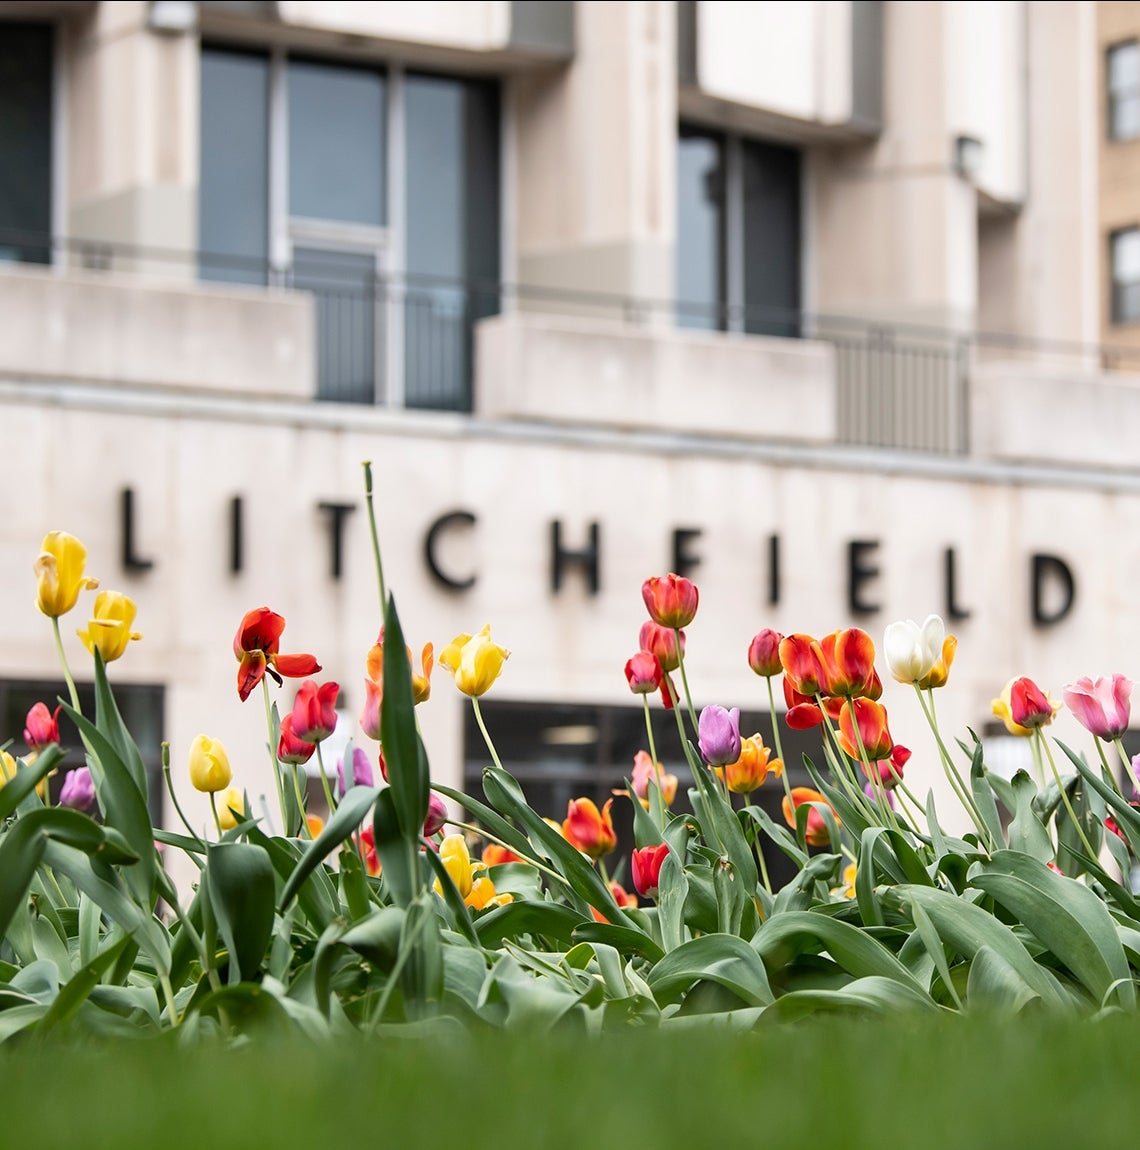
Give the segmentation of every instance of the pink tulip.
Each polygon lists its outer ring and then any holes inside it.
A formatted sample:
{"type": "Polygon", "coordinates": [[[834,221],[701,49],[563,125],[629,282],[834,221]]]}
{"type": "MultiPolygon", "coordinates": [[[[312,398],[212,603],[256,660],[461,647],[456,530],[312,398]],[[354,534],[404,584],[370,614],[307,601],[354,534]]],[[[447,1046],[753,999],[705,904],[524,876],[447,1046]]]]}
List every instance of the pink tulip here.
{"type": "Polygon", "coordinates": [[[1122,674],[1094,678],[1084,677],[1063,688],[1063,699],[1081,725],[1100,739],[1113,740],[1121,736],[1128,727],[1130,716],[1130,698],[1134,683],[1122,674]]]}

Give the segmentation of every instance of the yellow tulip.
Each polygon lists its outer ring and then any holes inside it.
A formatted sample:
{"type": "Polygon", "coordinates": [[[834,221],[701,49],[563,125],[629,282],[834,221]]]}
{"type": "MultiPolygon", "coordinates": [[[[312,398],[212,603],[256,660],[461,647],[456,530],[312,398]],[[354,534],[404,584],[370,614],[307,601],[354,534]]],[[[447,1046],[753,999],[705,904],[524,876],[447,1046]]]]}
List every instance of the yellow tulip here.
{"type": "Polygon", "coordinates": [[[129,641],[142,639],[142,634],[130,631],[137,609],[133,601],[121,592],[102,590],[96,598],[93,617],[89,622],[87,630],[78,630],[77,634],[91,654],[99,650],[106,664],[123,656],[129,641]]]}
{"type": "MultiPolygon", "coordinates": [[[[446,835],[440,845],[439,856],[446,870],[464,900],[471,893],[473,880],[470,856],[464,837],[460,834],[446,835]]],[[[437,893],[443,894],[438,878],[434,883],[437,893]]]]}
{"type": "Polygon", "coordinates": [[[488,623],[475,637],[465,633],[455,637],[440,655],[439,662],[451,672],[460,691],[469,696],[482,696],[498,677],[510,652],[490,639],[490,627],[488,623]]]}
{"type": "Polygon", "coordinates": [[[243,793],[239,788],[231,786],[222,791],[217,802],[217,807],[220,825],[223,831],[232,829],[238,825],[239,817],[244,819],[245,813],[244,797],[243,793]]]}
{"type": "Polygon", "coordinates": [[[0,749],[0,787],[2,787],[8,782],[15,778],[17,771],[17,764],[13,755],[6,751],[0,749]]]}
{"type": "Polygon", "coordinates": [[[232,773],[227,754],[221,742],[200,733],[192,742],[189,754],[189,774],[192,785],[201,792],[214,793],[225,790],[231,783],[232,773]]]}
{"type": "Polygon", "coordinates": [[[77,538],[65,532],[53,531],[44,536],[41,553],[33,566],[38,581],[36,606],[44,614],[55,619],[68,612],[75,606],[80,590],[97,588],[99,580],[83,576],[87,550],[77,538]]]}

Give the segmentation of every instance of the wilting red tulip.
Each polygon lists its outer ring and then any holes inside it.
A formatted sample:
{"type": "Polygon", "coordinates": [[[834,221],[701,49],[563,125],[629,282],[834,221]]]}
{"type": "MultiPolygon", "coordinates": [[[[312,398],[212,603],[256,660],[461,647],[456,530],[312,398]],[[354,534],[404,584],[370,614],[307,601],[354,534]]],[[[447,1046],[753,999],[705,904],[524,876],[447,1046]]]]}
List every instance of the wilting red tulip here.
{"type": "Polygon", "coordinates": [[[304,678],[320,672],[321,667],[311,654],[280,654],[278,647],[285,625],[285,618],[262,606],[249,612],[244,616],[234,639],[234,652],[240,663],[237,680],[239,697],[244,702],[267,673],[281,686],[282,677],[304,678]]]}
{"type": "Polygon", "coordinates": [[[292,732],[303,741],[314,743],[321,742],[334,732],[337,724],[336,702],[340,686],[333,681],[319,686],[314,680],[306,680],[298,690],[292,712],[292,732]]]}
{"type": "Polygon", "coordinates": [[[588,798],[579,798],[568,803],[568,814],[561,827],[563,836],[577,849],[596,861],[616,848],[617,842],[610,811],[614,800],[608,799],[600,812],[594,802],[588,798]]]}
{"type": "Polygon", "coordinates": [[[23,737],[30,750],[38,751],[49,745],[58,744],[60,738],[58,722],[61,706],[57,706],[53,713],[43,702],[36,702],[27,714],[23,737]]]}
{"type": "Polygon", "coordinates": [[[1096,737],[1109,740],[1117,739],[1127,730],[1130,719],[1130,699],[1134,683],[1122,674],[1115,674],[1111,676],[1094,678],[1084,677],[1062,689],[1064,701],[1079,722],[1096,737]]]}
{"type": "Polygon", "coordinates": [[[669,852],[668,844],[663,843],[656,846],[650,846],[638,849],[633,852],[631,858],[632,879],[635,890],[641,897],[655,897],[658,891],[661,868],[669,852]]]}
{"type": "Polygon", "coordinates": [[[1047,693],[1043,691],[1028,677],[1021,677],[1012,683],[1010,689],[1010,712],[1012,720],[1016,725],[1030,730],[1050,724],[1061,704],[1054,704],[1047,693]]]}
{"type": "Polygon", "coordinates": [[[778,650],[785,677],[795,692],[812,699],[822,691],[822,683],[826,676],[819,644],[812,636],[800,632],[782,638],[778,650]]]}
{"type": "Polygon", "coordinates": [[[671,629],[679,629],[687,626],[692,622],[698,607],[699,592],[695,585],[686,578],[671,573],[663,577],[652,577],[644,582],[642,588],[643,599],[651,619],[660,626],[671,629]]]}
{"type": "Polygon", "coordinates": [[[888,728],[886,709],[880,703],[864,698],[855,698],[845,702],[839,717],[839,741],[842,748],[851,758],[860,759],[864,751],[867,758],[874,761],[889,758],[894,746],[888,728]]]}
{"type": "Polygon", "coordinates": [[[280,735],[277,753],[278,760],[298,766],[305,763],[312,757],[316,749],[316,744],[301,739],[296,733],[294,726],[294,716],[292,712],[282,718],[280,726],[280,735]]]}
{"type": "Polygon", "coordinates": [[[757,675],[769,678],[781,673],[783,668],[779,657],[779,645],[783,638],[779,632],[769,629],[762,629],[752,640],[749,646],[748,659],[750,667],[757,675]]]}
{"type": "Polygon", "coordinates": [[[679,632],[680,638],[680,654],[678,654],[677,635],[673,630],[659,626],[650,619],[642,625],[639,634],[639,642],[640,648],[653,654],[658,660],[663,672],[667,673],[677,669],[684,654],[686,638],[683,631],[679,632]]]}
{"type": "Polygon", "coordinates": [[[858,628],[849,628],[830,633],[819,641],[818,648],[823,668],[820,684],[821,693],[827,696],[862,697],[878,698],[883,691],[874,667],[875,649],[872,639],[866,632],[858,628]]]}
{"type": "MultiPolygon", "coordinates": [[[[811,788],[803,787],[796,787],[791,790],[790,800],[787,796],[782,802],[782,809],[785,820],[791,828],[796,829],[796,809],[806,803],[818,804],[831,809],[837,825],[841,822],[823,794],[811,788]]],[[[812,846],[826,846],[830,840],[826,822],[818,809],[813,805],[807,817],[805,832],[805,841],[812,846]]]]}

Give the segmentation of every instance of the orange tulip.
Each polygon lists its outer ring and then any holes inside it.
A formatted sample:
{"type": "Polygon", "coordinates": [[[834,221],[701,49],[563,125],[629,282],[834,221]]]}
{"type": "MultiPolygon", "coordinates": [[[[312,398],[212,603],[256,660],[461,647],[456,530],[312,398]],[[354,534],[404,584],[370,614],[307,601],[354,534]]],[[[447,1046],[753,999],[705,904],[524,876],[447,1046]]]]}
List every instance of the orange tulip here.
{"type": "Polygon", "coordinates": [[[610,813],[614,799],[607,800],[600,812],[594,802],[588,798],[579,798],[568,803],[568,814],[561,827],[563,836],[577,849],[595,860],[600,858],[616,849],[617,841],[610,813]]]}
{"type": "Polygon", "coordinates": [[[757,733],[741,740],[741,756],[734,762],[723,767],[715,768],[715,773],[722,779],[726,778],[729,791],[739,794],[748,794],[763,784],[770,770],[779,775],[784,768],[780,759],[771,759],[772,750],[764,745],[761,734],[757,733]]]}
{"type": "Polygon", "coordinates": [[[797,694],[812,699],[823,690],[822,685],[826,675],[820,644],[811,636],[800,632],[782,638],[778,646],[779,657],[784,670],[785,680],[797,694]]]}
{"type": "Polygon", "coordinates": [[[511,863],[528,862],[511,850],[496,843],[488,843],[481,854],[481,861],[488,867],[511,863]]]}
{"type": "MultiPolygon", "coordinates": [[[[411,646],[406,647],[411,673],[413,702],[416,705],[429,699],[431,686],[430,679],[434,664],[434,648],[431,642],[425,644],[421,652],[421,670],[417,673],[411,646]]],[[[384,628],[381,628],[376,642],[369,650],[366,661],[366,669],[368,677],[377,687],[377,699],[382,692],[384,628]]]]}
{"type": "Polygon", "coordinates": [[[680,653],[678,654],[677,634],[671,629],[663,627],[649,619],[642,626],[639,633],[639,644],[641,649],[655,655],[663,672],[675,671],[679,666],[685,650],[685,634],[680,631],[680,653]]]}
{"type": "Polygon", "coordinates": [[[814,804],[808,814],[805,831],[805,841],[812,846],[823,846],[829,844],[830,838],[826,823],[815,803],[830,809],[838,826],[840,820],[823,794],[816,790],[806,787],[796,787],[791,789],[791,798],[785,797],[782,803],[782,809],[785,820],[794,830],[797,824],[796,809],[805,804],[814,804]]]}
{"type": "Polygon", "coordinates": [[[874,668],[875,648],[871,637],[858,627],[831,632],[821,640],[818,646],[824,671],[820,684],[822,694],[829,696],[861,697],[877,690],[876,698],[881,694],[881,686],[874,668]]]}
{"type": "Polygon", "coordinates": [[[659,626],[672,629],[679,629],[687,626],[692,622],[698,606],[699,594],[695,585],[686,578],[671,573],[663,577],[653,577],[643,582],[642,593],[644,602],[650,616],[659,626]]]}
{"type": "Polygon", "coordinates": [[[864,756],[860,749],[860,742],[867,758],[873,761],[889,758],[893,748],[893,742],[888,728],[886,708],[871,699],[855,698],[845,702],[839,717],[839,741],[842,748],[851,758],[860,759],[864,756]]]}

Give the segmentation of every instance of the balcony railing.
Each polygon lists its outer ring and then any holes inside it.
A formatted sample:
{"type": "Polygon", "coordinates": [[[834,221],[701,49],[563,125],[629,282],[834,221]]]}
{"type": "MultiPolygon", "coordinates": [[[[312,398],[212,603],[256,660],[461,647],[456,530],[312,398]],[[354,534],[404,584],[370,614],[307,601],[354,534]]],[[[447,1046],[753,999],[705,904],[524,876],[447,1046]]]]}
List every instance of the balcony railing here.
{"type": "MultiPolygon", "coordinates": [[[[813,341],[833,348],[837,440],[844,444],[956,454],[970,450],[970,387],[980,365],[1024,361],[1038,368],[1087,374],[1105,367],[1140,372],[1140,349],[1097,347],[810,314],[770,308],[722,309],[689,303],[493,282],[460,281],[428,276],[385,276],[372,265],[333,254],[298,252],[293,267],[281,268],[236,256],[150,249],[97,241],[0,234],[0,253],[33,253],[36,262],[52,262],[56,267],[123,274],[130,283],[149,275],[188,285],[200,279],[311,295],[315,314],[315,393],[318,400],[464,412],[474,410],[474,332],[479,320],[505,312],[531,313],[599,322],[599,331],[619,328],[641,332],[724,332],[726,341],[741,336],[813,341]]],[[[582,379],[581,387],[606,387],[601,379],[582,379]]],[[[692,378],[692,393],[700,395],[701,379],[692,378]]],[[[745,368],[738,386],[750,386],[745,368]]]]}

